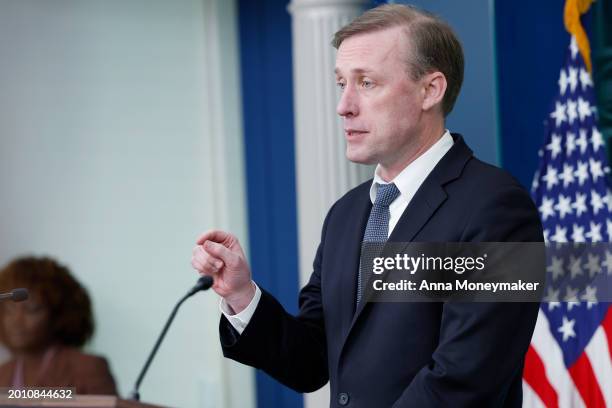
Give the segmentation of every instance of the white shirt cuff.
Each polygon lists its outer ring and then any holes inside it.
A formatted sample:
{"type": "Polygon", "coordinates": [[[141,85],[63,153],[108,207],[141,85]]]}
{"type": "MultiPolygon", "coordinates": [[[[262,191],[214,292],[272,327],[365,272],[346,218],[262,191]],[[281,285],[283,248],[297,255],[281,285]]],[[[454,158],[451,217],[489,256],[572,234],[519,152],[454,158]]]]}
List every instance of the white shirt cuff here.
{"type": "Polygon", "coordinates": [[[230,323],[236,330],[239,334],[243,334],[242,333],[250,321],[255,311],[261,297],[261,291],[257,285],[253,282],[252,282],[255,287],[255,294],[253,298],[247,307],[238,314],[234,314],[226,303],[225,299],[221,298],[219,305],[220,310],[230,323]]]}

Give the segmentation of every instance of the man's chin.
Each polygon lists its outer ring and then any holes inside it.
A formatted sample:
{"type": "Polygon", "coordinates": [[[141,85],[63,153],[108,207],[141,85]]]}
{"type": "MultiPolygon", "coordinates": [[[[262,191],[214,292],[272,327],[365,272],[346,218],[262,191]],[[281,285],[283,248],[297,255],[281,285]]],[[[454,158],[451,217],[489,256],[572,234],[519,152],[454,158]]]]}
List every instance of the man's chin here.
{"type": "Polygon", "coordinates": [[[358,152],[352,151],[349,149],[347,149],[346,154],[346,158],[350,161],[357,164],[370,165],[376,164],[377,162],[374,158],[366,154],[365,154],[358,152]]]}

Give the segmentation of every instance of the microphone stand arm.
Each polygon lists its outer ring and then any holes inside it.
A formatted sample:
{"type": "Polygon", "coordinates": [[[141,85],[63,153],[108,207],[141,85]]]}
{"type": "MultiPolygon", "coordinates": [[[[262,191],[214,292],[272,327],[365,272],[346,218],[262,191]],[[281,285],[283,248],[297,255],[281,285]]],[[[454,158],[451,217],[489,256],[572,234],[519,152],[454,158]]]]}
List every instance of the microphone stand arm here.
{"type": "Polygon", "coordinates": [[[142,369],[138,377],[133,389],[130,394],[130,398],[136,401],[140,400],[139,388],[144,377],[164,338],[177,313],[178,310],[185,300],[187,300],[194,293],[188,293],[180,299],[178,303],[174,307],[166,322],[164,327],[148,357],[145,364],[142,369]]]}

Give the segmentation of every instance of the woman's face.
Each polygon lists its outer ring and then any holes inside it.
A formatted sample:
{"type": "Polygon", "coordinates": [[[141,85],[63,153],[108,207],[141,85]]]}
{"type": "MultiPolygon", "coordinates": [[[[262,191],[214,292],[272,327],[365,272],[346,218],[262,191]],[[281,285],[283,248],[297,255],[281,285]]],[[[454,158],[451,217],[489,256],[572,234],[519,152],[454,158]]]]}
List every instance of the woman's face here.
{"type": "Polygon", "coordinates": [[[26,301],[18,302],[7,302],[2,306],[4,310],[2,322],[5,335],[6,346],[14,352],[35,352],[44,349],[48,344],[50,339],[49,326],[49,312],[47,308],[43,303],[39,294],[31,292],[29,297],[26,301]]]}

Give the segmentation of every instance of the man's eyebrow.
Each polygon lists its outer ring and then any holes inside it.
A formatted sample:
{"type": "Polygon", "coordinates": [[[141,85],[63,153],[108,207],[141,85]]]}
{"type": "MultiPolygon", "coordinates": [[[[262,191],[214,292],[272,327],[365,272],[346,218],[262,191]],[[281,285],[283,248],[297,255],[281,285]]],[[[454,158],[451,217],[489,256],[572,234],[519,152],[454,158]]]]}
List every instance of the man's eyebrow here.
{"type": "MultiPolygon", "coordinates": [[[[362,68],[355,68],[350,70],[351,73],[360,74],[369,73],[374,72],[370,69],[362,68]]],[[[336,75],[340,75],[340,71],[337,67],[333,70],[336,75]]]]}

